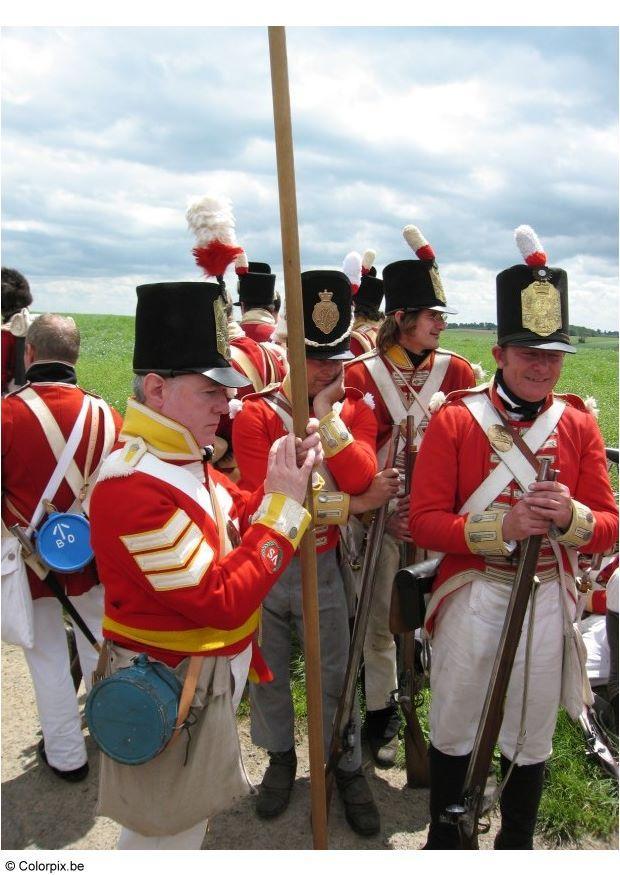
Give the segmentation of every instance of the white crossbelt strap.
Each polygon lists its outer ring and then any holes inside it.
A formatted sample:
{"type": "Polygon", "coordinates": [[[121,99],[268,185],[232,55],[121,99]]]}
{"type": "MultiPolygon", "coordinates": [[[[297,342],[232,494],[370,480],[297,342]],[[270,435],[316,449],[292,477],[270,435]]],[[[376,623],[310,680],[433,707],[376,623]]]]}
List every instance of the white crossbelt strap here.
{"type": "Polygon", "coordinates": [[[396,386],[389,370],[379,354],[360,359],[367,369],[380,392],[394,423],[399,424],[411,414],[414,418],[415,429],[425,417],[430,418],[428,405],[433,394],[439,391],[452,357],[448,351],[436,350],[434,364],[424,384],[409,408],[407,408],[396,386]]]}
{"type": "MultiPolygon", "coordinates": [[[[223,509],[217,494],[220,485],[210,484],[208,489],[194,474],[180,466],[174,465],[159,459],[151,453],[145,453],[135,466],[135,470],[145,473],[175,487],[189,497],[205,511],[215,524],[220,538],[220,557],[226,555],[232,548],[226,525],[230,517],[223,509]]],[[[124,450],[120,448],[108,458],[112,464],[114,457],[121,454],[124,450]]]]}
{"type": "MultiPolygon", "coordinates": [[[[515,444],[508,450],[500,455],[501,461],[466,501],[459,513],[480,512],[486,509],[514,478],[525,492],[538,475],[534,468],[515,444]]],[[[565,408],[565,402],[555,398],[550,407],[537,417],[536,421],[523,436],[524,441],[534,454],[540,448],[555,428],[565,408]]],[[[472,394],[461,399],[483,431],[487,435],[489,427],[495,424],[504,425],[487,394],[481,392],[472,394]]]]}
{"type": "MultiPolygon", "coordinates": [[[[41,397],[32,388],[28,387],[15,396],[28,406],[41,425],[55,458],[58,462],[65,447],[65,439],[53,415],[41,397]]],[[[75,496],[78,496],[83,484],[83,477],[72,457],[64,475],[75,496]]]]}
{"type": "MultiPolygon", "coordinates": [[[[44,512],[44,502],[53,498],[66,474],[69,464],[73,461],[73,457],[83,434],[85,420],[87,411],[90,405],[90,400],[88,396],[84,396],[81,408],[70,435],[58,459],[57,464],[48,483],[43,492],[36,507],[27,530],[28,536],[35,529],[44,512]]],[[[58,427],[55,419],[54,424],[58,427]]],[[[49,412],[47,406],[45,409],[49,412]]]]}
{"type": "Polygon", "coordinates": [[[94,416],[96,406],[103,415],[103,443],[98,465],[87,478],[85,494],[81,502],[85,512],[88,514],[91,494],[94,487],[97,481],[100,470],[103,463],[111,451],[116,439],[116,429],[112,413],[108,405],[103,399],[91,398],[92,414],[94,416]]]}

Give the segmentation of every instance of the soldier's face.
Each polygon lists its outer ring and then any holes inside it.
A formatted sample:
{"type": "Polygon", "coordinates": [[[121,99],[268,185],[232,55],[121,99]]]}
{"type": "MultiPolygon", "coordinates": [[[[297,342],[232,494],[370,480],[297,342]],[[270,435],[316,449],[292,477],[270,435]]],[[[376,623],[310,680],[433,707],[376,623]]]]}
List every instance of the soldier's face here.
{"type": "Polygon", "coordinates": [[[524,347],[512,346],[500,347],[496,345],[492,351],[498,367],[502,368],[505,381],[508,388],[523,400],[534,402],[543,400],[554,388],[559,379],[565,354],[563,352],[524,347]]]}
{"type": "Polygon", "coordinates": [[[225,387],[200,374],[187,374],[165,380],[162,390],[160,413],[187,427],[200,447],[212,445],[219,422],[220,416],[228,412],[228,402],[236,394],[236,390],[225,387]]]}
{"type": "Polygon", "coordinates": [[[399,342],[405,349],[419,355],[425,350],[433,350],[439,346],[441,333],[446,327],[445,314],[427,309],[417,312],[414,324],[407,324],[409,320],[403,322],[404,314],[401,310],[394,314],[400,331],[399,342]]]}
{"type": "Polygon", "coordinates": [[[328,385],[343,375],[344,367],[342,360],[320,360],[307,358],[306,363],[307,375],[308,397],[312,398],[328,385]]]}

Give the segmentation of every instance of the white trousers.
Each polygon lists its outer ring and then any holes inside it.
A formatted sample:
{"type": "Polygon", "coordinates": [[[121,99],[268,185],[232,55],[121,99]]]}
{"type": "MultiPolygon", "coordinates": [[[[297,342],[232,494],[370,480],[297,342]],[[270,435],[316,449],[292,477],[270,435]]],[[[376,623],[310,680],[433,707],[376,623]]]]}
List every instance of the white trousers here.
{"type": "MultiPolygon", "coordinates": [[[[399,542],[385,533],[378,560],[373,594],[363,648],[366,708],[370,711],[380,710],[387,707],[392,693],[397,689],[396,646],[394,636],[390,631],[389,620],[392,587],[394,578],[400,566],[399,542]]],[[[357,583],[361,585],[361,576],[358,574],[357,583]]]]}
{"type": "MultiPolygon", "coordinates": [[[[87,760],[86,748],[81,728],[81,720],[77,698],[71,675],[67,639],[60,602],[54,597],[43,597],[33,601],[34,648],[23,650],[31,674],[45,747],[46,755],[49,765],[64,771],[74,770],[84,765],[87,760]]],[[[95,637],[102,641],[103,591],[102,586],[95,586],[83,595],[69,598],[95,637]]],[[[79,629],[75,626],[75,637],[86,690],[90,690],[92,673],[97,666],[98,654],[79,629]]]]}
{"type": "MultiPolygon", "coordinates": [[[[433,746],[448,755],[459,756],[471,752],[485,698],[510,595],[510,586],[485,580],[474,580],[446,598],[439,610],[432,642],[431,677],[432,702],[429,717],[430,735],[433,746]]],[[[556,580],[540,586],[536,595],[527,697],[525,741],[517,761],[521,766],[542,762],[550,757],[560,697],[563,643],[563,622],[560,585],[556,580]]],[[[525,644],[530,617],[528,608],[508,688],[498,743],[504,756],[513,760],[521,723],[524,683],[525,644]]]]}
{"type": "MultiPolygon", "coordinates": [[[[145,836],[122,826],[117,846],[117,850],[200,850],[209,820],[205,820],[180,833],[164,836],[145,836]]],[[[241,700],[248,674],[251,655],[251,646],[241,653],[230,659],[230,666],[234,683],[232,702],[235,712],[241,700]]]]}

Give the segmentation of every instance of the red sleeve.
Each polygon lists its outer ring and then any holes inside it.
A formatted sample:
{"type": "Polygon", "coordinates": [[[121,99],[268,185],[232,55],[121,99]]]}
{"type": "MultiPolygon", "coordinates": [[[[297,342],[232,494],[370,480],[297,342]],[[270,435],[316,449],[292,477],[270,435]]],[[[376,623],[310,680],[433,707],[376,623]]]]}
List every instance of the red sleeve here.
{"type": "Polygon", "coordinates": [[[346,397],[341,413],[341,418],[348,428],[354,441],[334,456],[326,460],[327,467],[334,478],[339,489],[351,495],[358,495],[367,490],[377,472],[377,464],[375,448],[377,427],[373,412],[364,401],[346,397]]]}
{"type": "Polygon", "coordinates": [[[233,419],[233,441],[235,456],[241,476],[239,483],[241,489],[253,491],[263,484],[266,476],[269,451],[274,441],[285,433],[282,422],[275,412],[262,399],[258,398],[247,401],[233,419]]]}
{"type": "Polygon", "coordinates": [[[593,591],[592,596],[592,612],[595,613],[602,614],[606,613],[606,590],[604,589],[593,591]]]}
{"type": "Polygon", "coordinates": [[[618,511],[610,484],[607,468],[604,442],[597,423],[592,414],[571,410],[566,410],[567,418],[566,427],[560,430],[560,466],[559,481],[569,484],[572,497],[590,508],[594,515],[595,525],[592,539],[584,546],[589,553],[606,552],[613,547],[618,537],[618,511]],[[577,467],[571,459],[576,450],[578,469],[576,483],[569,482],[576,476],[574,471],[563,471],[565,458],[571,467],[577,467]],[[572,417],[578,420],[580,428],[573,426],[571,422],[572,417]]]}
{"type": "Polygon", "coordinates": [[[447,394],[450,392],[463,389],[474,388],[476,385],[476,378],[471,364],[466,360],[457,356],[452,355],[450,366],[441,387],[443,392],[447,394]]]}
{"type": "Polygon", "coordinates": [[[14,375],[15,337],[7,328],[0,331],[1,345],[1,391],[4,392],[8,389],[8,386],[14,375]]]}
{"type": "Polygon", "coordinates": [[[128,478],[115,478],[98,483],[91,502],[91,539],[102,581],[106,589],[106,613],[109,601],[112,609],[132,601],[143,605],[143,596],[132,594],[132,584],[166,609],[166,613],[178,614],[191,621],[192,627],[208,626],[225,630],[235,629],[242,625],[259,606],[295,552],[288,540],[273,530],[260,524],[250,525],[243,533],[240,546],[219,559],[218,538],[214,523],[207,517],[202,532],[216,555],[196,585],[156,590],[120,538],[137,533],[157,531],[179,510],[178,493],[162,488],[161,481],[137,472],[128,478]],[[278,562],[269,561],[266,552],[274,544],[278,562]]]}
{"type": "Polygon", "coordinates": [[[409,526],[414,542],[423,548],[447,553],[472,555],[465,541],[464,531],[466,515],[460,515],[455,511],[460,505],[457,493],[459,478],[459,464],[467,464],[458,458],[467,444],[465,431],[468,421],[474,422],[466,411],[466,417],[459,416],[465,409],[451,404],[444,406],[431,417],[419,452],[417,456],[412,480],[409,519],[409,526]]]}

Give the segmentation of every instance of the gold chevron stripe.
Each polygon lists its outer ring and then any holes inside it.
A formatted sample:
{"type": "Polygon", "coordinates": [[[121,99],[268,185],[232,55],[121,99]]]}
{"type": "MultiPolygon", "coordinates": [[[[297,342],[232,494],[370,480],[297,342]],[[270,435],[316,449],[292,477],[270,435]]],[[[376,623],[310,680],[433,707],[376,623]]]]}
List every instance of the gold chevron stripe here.
{"type": "Polygon", "coordinates": [[[131,554],[155,549],[172,547],[187,527],[191,521],[186,512],[179,508],[172,516],[165,525],[160,528],[131,535],[119,536],[131,554]]]}
{"type": "Polygon", "coordinates": [[[188,566],[180,570],[149,574],[145,575],[156,591],[163,591],[173,589],[190,587],[198,585],[213,559],[214,552],[208,544],[203,540],[188,566]]]}
{"type": "Polygon", "coordinates": [[[159,550],[134,556],[136,562],[143,572],[156,572],[182,568],[195,552],[203,539],[203,535],[196,523],[192,523],[172,549],[166,550],[159,550]]]}

